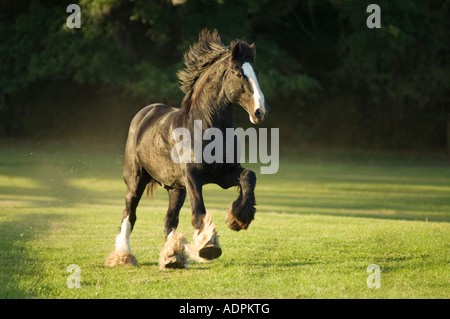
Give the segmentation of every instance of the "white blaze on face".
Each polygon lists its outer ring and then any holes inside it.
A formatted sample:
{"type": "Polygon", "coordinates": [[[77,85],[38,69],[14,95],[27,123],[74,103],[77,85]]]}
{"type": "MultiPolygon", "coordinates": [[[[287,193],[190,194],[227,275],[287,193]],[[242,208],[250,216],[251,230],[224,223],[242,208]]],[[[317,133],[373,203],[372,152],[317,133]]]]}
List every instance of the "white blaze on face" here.
{"type": "MultiPolygon", "coordinates": [[[[262,113],[266,112],[264,99],[264,95],[261,90],[255,73],[253,68],[251,64],[247,62],[245,62],[242,66],[243,73],[246,75],[249,80],[250,84],[251,84],[253,89],[254,107],[254,111],[255,113],[259,108],[262,113]]],[[[250,117],[250,121],[254,124],[255,124],[251,116],[250,117]]]]}

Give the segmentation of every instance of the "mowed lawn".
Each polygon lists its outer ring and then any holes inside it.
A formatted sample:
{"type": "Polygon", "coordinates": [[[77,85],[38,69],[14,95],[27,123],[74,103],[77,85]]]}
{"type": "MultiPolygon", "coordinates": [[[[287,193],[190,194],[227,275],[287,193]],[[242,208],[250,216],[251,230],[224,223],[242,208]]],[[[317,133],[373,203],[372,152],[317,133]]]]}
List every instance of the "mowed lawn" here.
{"type": "MultiPolygon", "coordinates": [[[[4,142],[0,147],[0,298],[450,298],[450,162],[446,159],[388,155],[300,153],[281,154],[279,173],[272,175],[259,175],[259,165],[251,165],[259,177],[256,188],[257,212],[255,219],[247,231],[233,232],[225,226],[225,212],[238,194],[236,189],[223,190],[215,185],[205,186],[205,204],[218,228],[223,255],[211,263],[192,263],[188,270],[161,271],[158,266],[159,253],[164,243],[163,222],[168,202],[166,191],[160,187],[153,198],[141,200],[138,210],[138,219],[131,237],[131,247],[140,264],[136,267],[106,268],[103,263],[113,248],[123,209],[125,188],[122,178],[123,150],[119,147],[4,142]],[[367,267],[373,263],[380,267],[380,288],[369,288],[367,267]],[[68,288],[72,278],[67,266],[74,264],[80,268],[80,288],[68,288]]],[[[179,230],[191,241],[193,229],[190,223],[190,208],[187,199],[180,215],[179,230]]]]}

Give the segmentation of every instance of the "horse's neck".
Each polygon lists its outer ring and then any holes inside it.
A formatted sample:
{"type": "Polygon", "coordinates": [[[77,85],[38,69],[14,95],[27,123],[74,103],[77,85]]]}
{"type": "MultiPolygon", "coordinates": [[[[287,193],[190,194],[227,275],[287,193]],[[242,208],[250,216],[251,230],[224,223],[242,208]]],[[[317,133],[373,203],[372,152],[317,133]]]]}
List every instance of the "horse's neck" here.
{"type": "MultiPolygon", "coordinates": [[[[225,130],[225,128],[230,127],[234,127],[234,115],[233,108],[234,110],[233,104],[230,103],[226,104],[217,104],[208,108],[208,112],[202,109],[191,109],[188,120],[188,122],[192,122],[195,120],[201,120],[202,122],[203,129],[213,127],[225,130]],[[208,113],[209,110],[212,110],[212,112],[208,113]]],[[[205,107],[204,105],[201,107],[205,107]]]]}
{"type": "Polygon", "coordinates": [[[232,104],[228,102],[229,103],[222,104],[220,109],[215,112],[213,116],[212,126],[216,127],[220,129],[224,129],[227,127],[234,127],[234,108],[232,104]]]}
{"type": "Polygon", "coordinates": [[[191,106],[190,115],[190,120],[202,120],[204,128],[215,127],[222,129],[234,126],[233,105],[229,101],[220,87],[216,86],[214,90],[209,87],[205,87],[205,91],[199,96],[191,106]]]}

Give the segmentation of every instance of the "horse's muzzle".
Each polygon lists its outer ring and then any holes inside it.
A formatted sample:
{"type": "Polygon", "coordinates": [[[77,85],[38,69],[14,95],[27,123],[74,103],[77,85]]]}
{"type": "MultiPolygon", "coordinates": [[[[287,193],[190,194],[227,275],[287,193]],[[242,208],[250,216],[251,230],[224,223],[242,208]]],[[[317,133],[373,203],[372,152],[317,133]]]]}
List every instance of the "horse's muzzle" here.
{"type": "Polygon", "coordinates": [[[264,103],[264,107],[263,107],[256,109],[251,119],[254,124],[257,124],[263,122],[267,116],[269,112],[269,108],[267,104],[268,103],[264,103]]]}

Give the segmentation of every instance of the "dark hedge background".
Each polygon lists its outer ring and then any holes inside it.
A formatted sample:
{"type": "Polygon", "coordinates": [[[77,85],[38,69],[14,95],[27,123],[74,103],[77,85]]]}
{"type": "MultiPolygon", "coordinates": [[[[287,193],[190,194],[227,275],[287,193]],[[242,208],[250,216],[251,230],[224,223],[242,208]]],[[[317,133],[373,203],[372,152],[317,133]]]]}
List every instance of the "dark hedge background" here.
{"type": "MultiPolygon", "coordinates": [[[[182,96],[175,73],[182,67],[182,53],[197,40],[199,31],[205,27],[218,30],[224,43],[240,37],[257,44],[257,64],[262,88],[271,107],[271,113],[265,126],[280,127],[280,144],[281,148],[316,147],[444,152],[450,139],[450,65],[449,61],[450,17],[450,1],[426,0],[296,0],[219,0],[187,1],[179,6],[168,0],[101,0],[59,1],[34,0],[30,1],[0,1],[0,137],[124,142],[131,117],[142,107],[156,101],[179,107],[182,96]],[[77,2],[81,8],[81,29],[69,29],[66,25],[67,5],[77,2]],[[381,29],[370,29],[366,27],[367,7],[372,2],[381,7],[381,29]]],[[[248,126],[248,118],[242,109],[235,112],[239,126],[248,126]]]]}

